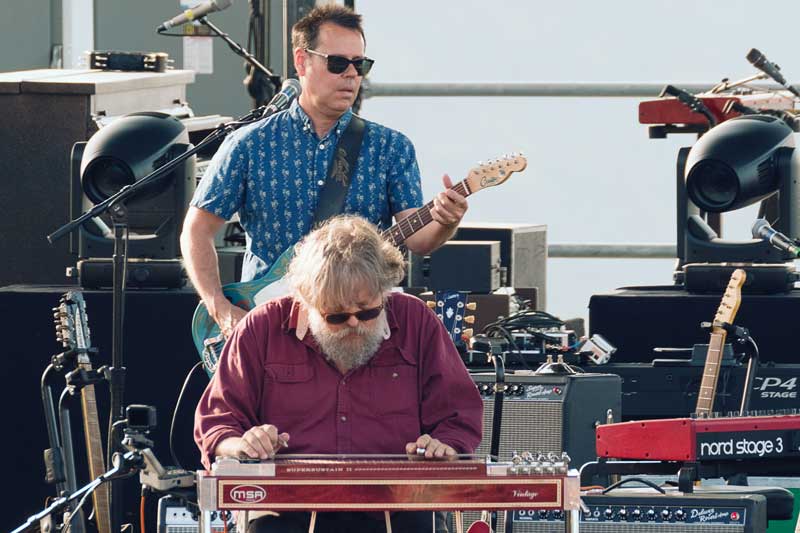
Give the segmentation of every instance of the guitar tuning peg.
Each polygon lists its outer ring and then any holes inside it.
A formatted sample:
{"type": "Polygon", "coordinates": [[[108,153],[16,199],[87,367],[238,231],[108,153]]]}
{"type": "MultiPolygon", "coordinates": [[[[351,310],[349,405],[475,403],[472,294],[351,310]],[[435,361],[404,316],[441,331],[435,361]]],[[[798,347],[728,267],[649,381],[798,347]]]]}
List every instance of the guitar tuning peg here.
{"type": "Polygon", "coordinates": [[[430,308],[432,309],[436,307],[436,302],[432,301],[426,301],[426,305],[430,308]]]}
{"type": "Polygon", "coordinates": [[[476,310],[477,307],[477,303],[475,302],[470,302],[466,304],[466,309],[473,311],[476,310]]]}
{"type": "Polygon", "coordinates": [[[465,316],[463,320],[465,323],[472,324],[475,322],[475,317],[471,315],[469,316],[465,316]]]}
{"type": "Polygon", "coordinates": [[[472,337],[473,335],[473,331],[475,331],[471,328],[467,328],[462,331],[462,338],[464,339],[468,339],[472,337]]]}

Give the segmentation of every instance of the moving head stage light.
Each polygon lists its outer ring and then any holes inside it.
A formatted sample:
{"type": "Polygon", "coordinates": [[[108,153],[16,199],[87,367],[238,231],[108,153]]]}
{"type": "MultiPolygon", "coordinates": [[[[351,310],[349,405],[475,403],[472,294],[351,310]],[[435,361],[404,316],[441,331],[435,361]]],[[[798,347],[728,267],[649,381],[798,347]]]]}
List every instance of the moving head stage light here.
{"type": "MultiPolygon", "coordinates": [[[[116,193],[125,186],[135,183],[187,150],[190,146],[188,132],[180,120],[168,114],[155,112],[139,112],[120,117],[91,137],[88,142],[75,143],[72,150],[71,215],[73,219],[116,193]]],[[[191,157],[170,172],[148,184],[125,201],[129,239],[127,250],[129,261],[127,282],[130,287],[175,287],[184,283],[179,259],[179,237],[184,216],[195,187],[195,158],[191,157]]],[[[83,287],[107,287],[112,285],[112,258],[114,243],[113,222],[107,214],[83,225],[77,235],[71,239],[70,250],[80,258],[76,273],[83,287]]]]}
{"type": "Polygon", "coordinates": [[[797,179],[800,175],[800,157],[795,149],[794,132],[782,119],[766,115],[747,115],[725,121],[702,136],[692,148],[681,148],[678,157],[678,243],[678,267],[683,270],[676,273],[676,280],[685,284],[689,290],[714,291],[724,287],[735,265],[720,268],[719,263],[756,263],[753,277],[748,269],[749,289],[753,292],[778,292],[790,289],[796,277],[794,266],[786,264],[793,256],[772,246],[768,241],[761,239],[734,241],[722,239],[708,222],[709,213],[727,213],[762,201],[759,216],[767,219],[775,229],[795,239],[800,231],[797,179]]]}

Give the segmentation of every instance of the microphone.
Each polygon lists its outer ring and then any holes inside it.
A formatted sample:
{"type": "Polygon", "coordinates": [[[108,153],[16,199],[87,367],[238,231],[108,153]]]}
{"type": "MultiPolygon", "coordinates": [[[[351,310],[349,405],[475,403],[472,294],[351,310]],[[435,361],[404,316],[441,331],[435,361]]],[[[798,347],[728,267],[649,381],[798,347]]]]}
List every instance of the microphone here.
{"type": "Polygon", "coordinates": [[[702,101],[701,99],[681,89],[670,84],[667,84],[662,90],[659,96],[663,97],[666,95],[674,96],[694,113],[699,113],[705,116],[709,124],[710,128],[715,126],[718,123],[716,118],[702,101]]]}
{"type": "Polygon", "coordinates": [[[752,234],[754,238],[766,240],[773,246],[778,249],[789,253],[796,257],[800,257],[800,246],[797,245],[794,240],[779,232],[770,226],[768,222],[762,218],[758,218],[752,226],[752,234]]]}
{"type": "Polygon", "coordinates": [[[752,65],[766,74],[778,83],[791,91],[796,96],[800,97],[800,93],[793,86],[789,85],[783,75],[781,74],[779,66],[769,61],[758,49],[752,48],[748,53],[746,58],[752,65]]]}
{"type": "Polygon", "coordinates": [[[157,32],[162,32],[172,28],[203,17],[208,14],[226,9],[231,6],[234,0],[209,0],[193,8],[185,10],[184,12],[169,20],[164,22],[157,28],[157,32]]]}
{"type": "Polygon", "coordinates": [[[302,91],[301,83],[297,79],[289,78],[283,82],[281,89],[270,101],[265,107],[264,116],[274,113],[286,108],[293,98],[299,96],[302,91]]]}

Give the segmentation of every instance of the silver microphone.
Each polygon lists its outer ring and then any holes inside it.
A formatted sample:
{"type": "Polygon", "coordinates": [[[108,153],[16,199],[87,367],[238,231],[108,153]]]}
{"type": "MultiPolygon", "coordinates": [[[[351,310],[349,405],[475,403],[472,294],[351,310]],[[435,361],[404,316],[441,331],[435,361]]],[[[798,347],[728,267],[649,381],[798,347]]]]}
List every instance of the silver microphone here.
{"type": "Polygon", "coordinates": [[[762,239],[769,242],[772,246],[778,249],[791,254],[796,257],[800,257],[800,247],[790,238],[771,227],[765,219],[759,218],[754,223],[751,230],[754,238],[758,239],[762,239]]]}
{"type": "Polygon", "coordinates": [[[265,111],[266,115],[271,114],[286,108],[293,98],[299,96],[302,91],[301,83],[297,79],[289,78],[283,82],[281,89],[270,101],[267,105],[265,111]]]}
{"type": "Polygon", "coordinates": [[[163,22],[157,29],[158,32],[163,32],[175,26],[181,25],[203,17],[211,13],[224,10],[232,5],[233,0],[209,0],[193,8],[189,9],[167,21],[163,22]]]}

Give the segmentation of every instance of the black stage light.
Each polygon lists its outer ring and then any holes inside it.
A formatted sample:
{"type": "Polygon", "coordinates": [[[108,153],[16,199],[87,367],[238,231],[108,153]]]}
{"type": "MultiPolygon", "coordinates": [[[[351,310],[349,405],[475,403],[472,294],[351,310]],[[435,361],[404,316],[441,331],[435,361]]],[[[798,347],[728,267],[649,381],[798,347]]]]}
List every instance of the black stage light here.
{"type": "Polygon", "coordinates": [[[781,184],[777,159],[781,148],[794,149],[794,131],[780,118],[762,115],[746,115],[729,120],[713,128],[699,139],[690,152],[686,162],[686,186],[689,197],[701,210],[718,213],[730,211],[750,205],[777,191],[781,184]]]}
{"type": "Polygon", "coordinates": [[[800,193],[797,182],[800,177],[800,154],[795,148],[794,131],[783,119],[765,115],[745,115],[724,122],[708,131],[690,148],[682,148],[678,155],[677,181],[678,264],[676,270],[676,281],[681,282],[690,290],[715,291],[726,286],[733,264],[749,265],[746,290],[750,291],[777,292],[789,290],[797,276],[793,264],[788,263],[794,255],[777,249],[762,239],[731,240],[721,238],[722,214],[761,202],[759,216],[768,220],[776,230],[795,239],[800,233],[800,193]]]}
{"type": "MultiPolygon", "coordinates": [[[[189,136],[183,123],[172,115],[156,112],[137,112],[120,117],[101,129],[86,142],[75,143],[72,153],[71,214],[73,219],[114,194],[127,185],[133,184],[186,151],[190,146],[189,136]]],[[[195,158],[192,156],[161,177],[150,183],[125,200],[129,238],[126,254],[130,260],[164,260],[176,263],[180,253],[179,238],[185,213],[195,188],[195,158]]],[[[84,224],[71,243],[71,251],[82,260],[112,257],[114,244],[111,218],[106,214],[84,224]]],[[[135,287],[137,279],[147,286],[145,278],[152,280],[152,268],[142,273],[133,265],[130,274],[135,287]]],[[[101,259],[102,270],[110,273],[108,262],[101,259]]],[[[105,280],[88,285],[108,285],[105,280]]]]}

